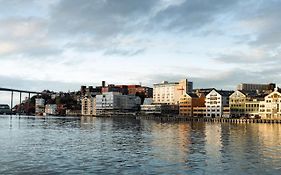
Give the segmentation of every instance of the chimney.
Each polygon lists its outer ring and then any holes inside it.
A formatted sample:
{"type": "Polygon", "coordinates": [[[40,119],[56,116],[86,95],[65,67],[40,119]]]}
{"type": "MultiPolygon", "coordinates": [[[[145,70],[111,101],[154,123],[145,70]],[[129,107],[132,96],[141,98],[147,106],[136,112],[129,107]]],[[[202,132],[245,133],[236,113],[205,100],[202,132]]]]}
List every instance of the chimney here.
{"type": "Polygon", "coordinates": [[[105,87],[105,81],[102,81],[102,87],[105,87]]]}

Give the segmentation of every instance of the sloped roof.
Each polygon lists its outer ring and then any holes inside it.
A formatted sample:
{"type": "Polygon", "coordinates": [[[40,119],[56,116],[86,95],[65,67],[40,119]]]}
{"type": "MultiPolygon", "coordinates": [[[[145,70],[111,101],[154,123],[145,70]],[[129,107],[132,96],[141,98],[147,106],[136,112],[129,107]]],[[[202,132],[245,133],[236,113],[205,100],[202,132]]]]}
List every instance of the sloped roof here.
{"type": "Polygon", "coordinates": [[[213,89],[221,95],[224,96],[229,96],[235,91],[223,90],[219,90],[213,89]]]}
{"type": "Polygon", "coordinates": [[[197,94],[193,93],[186,93],[192,98],[199,98],[197,94]]]}

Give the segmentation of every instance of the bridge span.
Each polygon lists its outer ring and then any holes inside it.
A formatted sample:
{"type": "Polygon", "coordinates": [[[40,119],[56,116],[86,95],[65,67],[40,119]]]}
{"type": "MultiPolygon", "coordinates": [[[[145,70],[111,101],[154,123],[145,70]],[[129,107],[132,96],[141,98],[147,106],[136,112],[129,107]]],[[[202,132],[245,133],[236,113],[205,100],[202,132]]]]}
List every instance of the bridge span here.
{"type": "Polygon", "coordinates": [[[35,91],[23,90],[8,88],[4,88],[0,87],[0,92],[3,91],[7,92],[11,92],[11,101],[10,106],[11,104],[11,110],[13,107],[14,96],[13,98],[14,94],[14,92],[18,92],[19,93],[20,103],[22,102],[22,93],[24,93],[28,94],[28,99],[30,99],[32,93],[33,94],[39,95],[46,94],[54,94],[53,92],[49,93],[47,92],[43,92],[45,91],[41,92],[35,91]]]}

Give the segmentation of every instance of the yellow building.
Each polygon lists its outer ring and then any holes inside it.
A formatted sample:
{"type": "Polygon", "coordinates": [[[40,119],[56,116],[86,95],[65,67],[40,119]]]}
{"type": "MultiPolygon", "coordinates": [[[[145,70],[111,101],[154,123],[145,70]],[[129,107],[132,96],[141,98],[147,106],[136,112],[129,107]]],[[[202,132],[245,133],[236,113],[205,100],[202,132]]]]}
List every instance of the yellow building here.
{"type": "Polygon", "coordinates": [[[262,119],[281,119],[281,94],[278,90],[277,87],[273,92],[266,96],[264,101],[260,102],[259,109],[259,115],[260,115],[262,119]]]}
{"type": "Polygon", "coordinates": [[[247,97],[246,94],[239,90],[236,91],[232,94],[230,95],[229,100],[230,113],[232,114],[229,114],[233,117],[240,117],[244,115],[245,115],[246,101],[247,97]]]}
{"type": "Polygon", "coordinates": [[[245,111],[246,117],[258,117],[259,115],[259,110],[260,102],[262,101],[258,101],[262,99],[253,99],[253,101],[249,101],[245,103],[245,111]]]}
{"type": "Polygon", "coordinates": [[[259,94],[253,91],[244,91],[238,90],[231,94],[230,97],[229,103],[230,109],[230,113],[231,117],[257,117],[259,114],[259,106],[260,102],[264,100],[264,94],[259,94]]]}
{"type": "Polygon", "coordinates": [[[182,116],[186,116],[191,117],[193,116],[192,107],[193,107],[192,104],[193,98],[197,98],[199,97],[195,94],[185,94],[183,95],[182,95],[179,101],[179,114],[182,116]]]}

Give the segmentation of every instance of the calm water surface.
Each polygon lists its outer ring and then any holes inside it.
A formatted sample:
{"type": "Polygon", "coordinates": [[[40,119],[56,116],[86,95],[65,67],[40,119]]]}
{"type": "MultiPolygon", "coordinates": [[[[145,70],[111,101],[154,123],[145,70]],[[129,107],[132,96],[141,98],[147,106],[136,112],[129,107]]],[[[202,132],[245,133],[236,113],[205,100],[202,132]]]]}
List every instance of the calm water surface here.
{"type": "Polygon", "coordinates": [[[281,174],[281,124],[242,124],[174,122],[164,123],[148,120],[140,120],[127,118],[56,118],[15,117],[0,116],[0,174],[281,174]]]}

